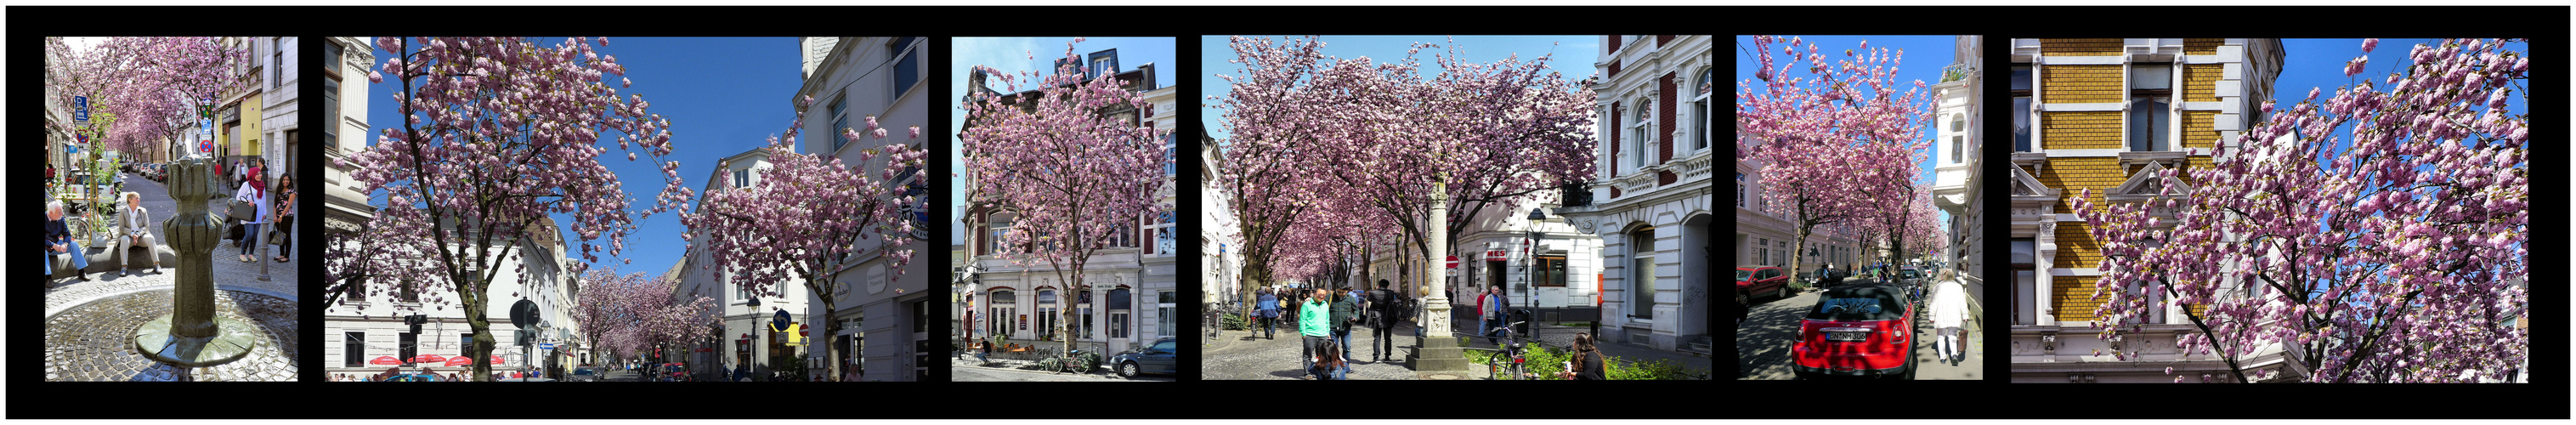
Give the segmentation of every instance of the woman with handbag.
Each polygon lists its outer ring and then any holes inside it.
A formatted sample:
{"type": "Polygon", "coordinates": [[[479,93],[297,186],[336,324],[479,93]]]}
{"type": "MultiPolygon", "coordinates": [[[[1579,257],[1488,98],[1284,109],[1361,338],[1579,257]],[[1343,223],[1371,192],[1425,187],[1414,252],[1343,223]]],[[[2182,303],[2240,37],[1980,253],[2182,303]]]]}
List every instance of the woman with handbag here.
{"type": "Polygon", "coordinates": [[[266,191],[249,181],[244,181],[240,186],[234,198],[235,204],[231,209],[233,218],[239,221],[244,230],[239,256],[239,260],[243,262],[255,261],[250,254],[258,244],[260,224],[271,218],[266,199],[266,191]]]}
{"type": "Polygon", "coordinates": [[[271,237],[271,243],[279,246],[279,252],[272,260],[282,263],[289,261],[293,247],[291,234],[293,230],[292,222],[295,217],[296,195],[295,183],[291,175],[280,175],[275,192],[279,199],[276,218],[271,237]]]}

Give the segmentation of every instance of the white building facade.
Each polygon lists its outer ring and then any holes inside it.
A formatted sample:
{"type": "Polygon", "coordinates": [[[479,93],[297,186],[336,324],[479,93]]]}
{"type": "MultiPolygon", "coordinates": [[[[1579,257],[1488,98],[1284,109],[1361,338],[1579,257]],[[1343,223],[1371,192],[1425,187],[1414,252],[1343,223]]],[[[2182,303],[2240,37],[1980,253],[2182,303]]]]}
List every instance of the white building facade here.
{"type": "MultiPolygon", "coordinates": [[[[968,248],[973,256],[974,282],[970,282],[972,310],[967,318],[974,340],[988,340],[996,336],[1013,342],[1057,344],[1053,331],[1058,325],[1073,328],[1079,348],[1114,354],[1165,336],[1177,336],[1179,305],[1186,298],[1179,290],[1177,265],[1180,260],[1176,210],[1136,217],[1133,228],[1109,248],[1100,250],[1087,259],[1082,282],[1067,282],[1042,260],[1014,266],[1013,260],[996,258],[1005,248],[998,241],[1010,230],[1014,214],[1005,207],[969,208],[959,218],[968,231],[968,248]],[[1069,322],[1062,314],[1077,313],[1069,322]]],[[[1154,124],[1166,147],[1173,147],[1180,106],[1176,87],[1160,87],[1154,79],[1155,63],[1145,63],[1130,70],[1096,77],[1125,79],[1148,105],[1146,111],[1120,107],[1105,108],[1100,112],[1115,119],[1154,124]]],[[[1167,159],[1163,184],[1156,196],[1164,204],[1176,206],[1177,163],[1167,159]]],[[[1112,49],[1086,55],[1096,69],[1116,70],[1118,57],[1112,49]]],[[[981,85],[982,77],[969,75],[971,95],[998,94],[981,85]]],[[[959,170],[972,182],[977,178],[970,170],[959,170]]]]}
{"type": "Polygon", "coordinates": [[[1709,350],[1716,319],[1713,313],[1714,210],[1712,164],[1715,150],[1715,94],[1730,91],[1715,89],[1712,35],[1611,35],[1602,37],[1604,48],[1594,61],[1603,78],[1593,85],[1599,104],[1598,175],[1587,184],[1591,196],[1579,205],[1571,198],[1555,214],[1567,217],[1575,233],[1597,235],[1601,240],[1601,284],[1604,340],[1671,350],[1709,350]]]}
{"type": "MultiPolygon", "coordinates": [[[[559,230],[549,218],[530,226],[529,233],[515,242],[519,260],[496,259],[488,267],[498,269],[487,292],[487,314],[493,318],[487,325],[496,346],[492,354],[502,360],[491,369],[499,373],[534,368],[558,372],[578,363],[584,353],[576,339],[579,330],[570,318],[578,277],[569,273],[559,230]],[[526,336],[507,319],[512,305],[523,299],[539,304],[539,322],[526,336]],[[539,344],[554,344],[556,349],[546,350],[539,344]]],[[[386,358],[398,362],[424,355],[465,356],[473,334],[461,307],[436,308],[419,302],[426,293],[352,293],[344,304],[332,307],[324,316],[324,331],[335,343],[324,346],[326,374],[373,375],[398,366],[406,372],[425,371],[444,374],[470,371],[472,366],[447,366],[443,363],[419,363],[409,367],[381,364],[386,358]],[[414,314],[427,315],[427,322],[417,334],[410,332],[402,317],[414,314]]]]}
{"type": "Polygon", "coordinates": [[[1935,205],[1952,216],[1948,226],[1951,248],[1941,253],[1941,261],[1962,269],[1967,276],[1964,280],[1972,308],[1982,312],[1986,279],[1984,257],[1987,247],[1984,238],[1981,159],[1983,110],[1982,36],[1956,36],[1954,62],[1945,69],[1941,82],[1932,86],[1936,94],[1936,177],[1933,193],[1935,205]]]}
{"type": "MultiPolygon", "coordinates": [[[[848,257],[835,261],[828,273],[836,284],[832,293],[815,295],[800,321],[815,329],[815,346],[806,350],[813,369],[820,371],[827,356],[823,349],[837,350],[846,361],[841,370],[861,369],[860,381],[915,381],[927,379],[936,299],[927,286],[931,279],[929,253],[934,251],[938,239],[929,234],[928,174],[917,169],[901,171],[899,177],[888,183],[915,196],[914,204],[901,210],[915,221],[916,235],[902,250],[912,253],[898,281],[888,282],[895,273],[890,241],[864,233],[848,257]],[[827,321],[841,323],[839,335],[819,334],[827,321]],[[830,297],[835,308],[826,318],[820,297],[830,297]]],[[[885,154],[863,161],[861,157],[882,143],[871,138],[841,140],[841,129],[865,130],[865,118],[873,116],[890,135],[885,142],[910,144],[910,149],[927,149],[927,140],[906,140],[909,127],[931,128],[927,114],[931,100],[925,77],[930,70],[925,37],[839,37],[803,39],[804,84],[790,101],[793,105],[810,96],[816,103],[806,106],[801,153],[837,158],[867,174],[881,177],[890,160],[885,154]]]]}
{"type": "Polygon", "coordinates": [[[351,178],[351,168],[340,165],[339,161],[366,149],[370,140],[365,110],[368,101],[363,84],[343,84],[348,78],[362,78],[376,61],[372,53],[372,37],[328,37],[322,39],[323,67],[319,69],[323,90],[317,94],[321,111],[326,111],[330,124],[324,127],[321,153],[325,167],[320,173],[308,173],[303,176],[321,176],[319,183],[322,190],[316,193],[324,210],[322,223],[327,234],[337,234],[360,231],[376,209],[367,202],[364,186],[351,178]]]}

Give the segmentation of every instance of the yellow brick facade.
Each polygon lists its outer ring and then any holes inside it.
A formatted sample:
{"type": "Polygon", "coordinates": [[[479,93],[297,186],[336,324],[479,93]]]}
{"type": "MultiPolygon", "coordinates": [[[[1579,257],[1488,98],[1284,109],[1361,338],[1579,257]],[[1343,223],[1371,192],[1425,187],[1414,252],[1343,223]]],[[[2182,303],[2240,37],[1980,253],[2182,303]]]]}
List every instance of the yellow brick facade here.
{"type": "MultiPolygon", "coordinates": [[[[2096,211],[2101,210],[2102,196],[2105,191],[2119,185],[2128,177],[2114,157],[2069,157],[2048,159],[2046,168],[2034,177],[2046,186],[2063,190],[2065,194],[2056,208],[2059,212],[2071,213],[2075,211],[2073,200],[2085,189],[2093,189],[2093,196],[2089,199],[2097,205],[2096,211]]],[[[2075,233],[2081,238],[2083,233],[2075,233]]]]}
{"type": "Polygon", "coordinates": [[[2185,40],[2184,46],[2186,55],[2215,55],[2219,46],[2224,43],[2224,39],[2218,38],[2191,38],[2185,40]]]}
{"type": "Polygon", "coordinates": [[[2218,137],[2218,133],[2214,126],[2214,120],[2218,111],[2198,111],[2188,110],[2182,112],[2183,126],[2181,137],[2183,147],[2203,149],[2197,153],[2208,153],[2207,149],[2213,148],[2218,137]]]}
{"type": "Polygon", "coordinates": [[[2057,239],[2056,243],[2058,250],[2053,262],[2056,268],[2090,269],[2099,267],[2102,256],[2100,243],[2091,239],[2090,227],[2082,222],[2061,222],[2055,231],[2057,239]]]}
{"type": "Polygon", "coordinates": [[[2088,276],[2054,276],[2049,279],[2053,282],[2051,298],[2056,320],[2063,325],[2096,320],[2096,310],[2101,303],[2091,299],[2098,277],[2088,276]]]}
{"type": "Polygon", "coordinates": [[[2123,101],[2125,85],[2123,65],[2052,65],[2042,67],[2040,74],[2042,103],[2111,103],[2123,101]]]}
{"type": "Polygon", "coordinates": [[[2184,74],[2183,100],[2189,102],[2211,102],[2218,101],[2215,91],[2215,83],[2223,77],[2223,65],[2215,64],[2185,64],[2183,70],[2184,74]]]}
{"type": "Polygon", "coordinates": [[[2041,131],[2041,149],[2102,149],[2119,148],[2122,135],[2122,117],[2118,111],[2084,111],[2080,112],[2047,112],[2042,114],[2041,131]]]}
{"type": "Polygon", "coordinates": [[[2101,38],[2097,39],[2046,39],[2041,42],[2041,54],[2047,56],[2116,56],[2122,54],[2123,48],[2123,40],[2116,38],[2101,38]]]}

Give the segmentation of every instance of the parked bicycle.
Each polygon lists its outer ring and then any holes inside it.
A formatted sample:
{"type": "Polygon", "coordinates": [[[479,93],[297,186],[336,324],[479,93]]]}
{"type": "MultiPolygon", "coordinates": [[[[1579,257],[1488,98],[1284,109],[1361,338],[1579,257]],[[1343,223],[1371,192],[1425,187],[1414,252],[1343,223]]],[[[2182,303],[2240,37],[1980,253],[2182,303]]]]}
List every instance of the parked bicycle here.
{"type": "Polygon", "coordinates": [[[1088,374],[1095,370],[1100,362],[1099,354],[1089,351],[1076,349],[1069,351],[1068,355],[1052,357],[1042,364],[1045,370],[1058,373],[1069,372],[1080,374],[1088,374]]]}

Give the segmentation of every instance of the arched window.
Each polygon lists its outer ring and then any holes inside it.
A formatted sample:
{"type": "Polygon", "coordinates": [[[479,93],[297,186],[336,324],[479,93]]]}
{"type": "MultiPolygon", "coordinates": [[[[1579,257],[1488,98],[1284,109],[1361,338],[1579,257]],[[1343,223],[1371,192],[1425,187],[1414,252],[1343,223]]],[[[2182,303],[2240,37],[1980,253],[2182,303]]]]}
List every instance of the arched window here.
{"type": "Polygon", "coordinates": [[[1694,101],[1693,112],[1695,129],[1692,150],[1695,151],[1707,149],[1713,145],[1713,132],[1715,117],[1711,108],[1711,102],[1715,88],[1714,69],[1710,68],[1703,72],[1698,85],[1700,89],[1694,101]]]}

